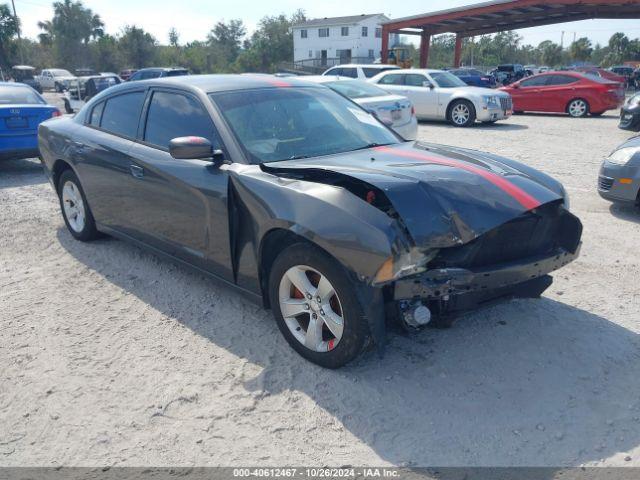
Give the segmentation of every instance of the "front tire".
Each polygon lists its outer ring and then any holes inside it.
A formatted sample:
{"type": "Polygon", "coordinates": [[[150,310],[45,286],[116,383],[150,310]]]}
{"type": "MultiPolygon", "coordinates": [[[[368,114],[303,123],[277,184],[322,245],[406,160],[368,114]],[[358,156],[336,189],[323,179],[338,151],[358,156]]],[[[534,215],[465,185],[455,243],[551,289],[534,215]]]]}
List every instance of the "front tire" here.
{"type": "Polygon", "coordinates": [[[98,238],[99,234],[96,228],[95,221],[88,204],[83,190],[79,181],[76,175],[71,169],[67,169],[61,174],[58,184],[58,195],[62,213],[66,226],[73,237],[81,241],[90,241],[98,238]]]}
{"type": "Polygon", "coordinates": [[[571,117],[576,118],[580,118],[585,117],[589,114],[590,108],[589,104],[586,100],[578,98],[578,99],[571,100],[567,106],[567,112],[571,117]]]}
{"type": "Polygon", "coordinates": [[[369,335],[368,326],[353,282],[344,267],[322,250],[308,243],[298,243],[284,249],[273,262],[269,277],[269,294],[270,302],[278,327],[290,346],[306,359],[325,368],[339,368],[356,358],[368,343],[369,335]]]}
{"type": "Polygon", "coordinates": [[[463,128],[468,127],[474,124],[476,119],[476,113],[475,108],[472,103],[467,100],[455,100],[448,109],[448,121],[454,126],[463,128]]]}

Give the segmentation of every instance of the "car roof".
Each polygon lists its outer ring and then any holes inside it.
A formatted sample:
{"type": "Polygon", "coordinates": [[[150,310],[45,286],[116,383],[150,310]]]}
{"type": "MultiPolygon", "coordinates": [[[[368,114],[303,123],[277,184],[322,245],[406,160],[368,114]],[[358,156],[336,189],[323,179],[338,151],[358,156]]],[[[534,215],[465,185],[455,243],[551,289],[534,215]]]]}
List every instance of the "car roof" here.
{"type": "Polygon", "coordinates": [[[190,75],[143,80],[135,82],[126,82],[110,88],[108,92],[120,92],[138,89],[145,86],[173,87],[190,90],[197,90],[204,93],[211,93],[225,91],[245,90],[262,88],[285,87],[306,87],[319,88],[311,82],[292,77],[282,78],[267,74],[208,74],[206,75],[190,75]]]}
{"type": "Polygon", "coordinates": [[[152,71],[180,71],[187,70],[187,68],[179,67],[147,67],[138,70],[135,72],[152,71]]]}
{"type": "Polygon", "coordinates": [[[425,74],[438,73],[445,72],[445,70],[435,69],[423,69],[412,68],[408,69],[395,69],[393,72],[389,71],[383,72],[383,74],[396,73],[421,73],[425,74]]]}
{"type": "Polygon", "coordinates": [[[342,64],[336,65],[329,69],[338,68],[355,68],[359,67],[364,68],[383,69],[398,69],[399,67],[395,65],[383,64],[342,64]]]}
{"type": "Polygon", "coordinates": [[[0,80],[0,87],[24,87],[31,88],[26,84],[19,82],[1,82],[0,80]]]}
{"type": "Polygon", "coordinates": [[[312,76],[306,76],[300,77],[299,76],[300,80],[308,81],[316,83],[325,83],[339,81],[358,81],[358,80],[350,77],[334,75],[314,75],[312,76]]]}

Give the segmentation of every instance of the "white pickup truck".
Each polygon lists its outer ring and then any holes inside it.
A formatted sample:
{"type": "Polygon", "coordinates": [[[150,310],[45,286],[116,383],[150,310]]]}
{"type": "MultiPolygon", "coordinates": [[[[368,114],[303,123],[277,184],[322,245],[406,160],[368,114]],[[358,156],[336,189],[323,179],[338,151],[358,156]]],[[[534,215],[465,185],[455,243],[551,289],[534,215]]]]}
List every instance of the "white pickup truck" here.
{"type": "Polygon", "coordinates": [[[67,70],[61,69],[43,69],[38,79],[43,90],[44,89],[52,89],[57,92],[61,92],[68,88],[70,81],[74,80],[77,78],[67,70]]]}

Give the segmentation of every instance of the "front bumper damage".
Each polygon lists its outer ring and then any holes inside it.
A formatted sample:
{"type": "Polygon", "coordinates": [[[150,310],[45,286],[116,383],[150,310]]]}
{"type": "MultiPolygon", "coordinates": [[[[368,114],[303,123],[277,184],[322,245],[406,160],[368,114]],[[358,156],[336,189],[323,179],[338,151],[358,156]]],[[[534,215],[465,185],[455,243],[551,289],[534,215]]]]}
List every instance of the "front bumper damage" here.
{"type": "Polygon", "coordinates": [[[394,301],[419,300],[432,306],[436,306],[439,314],[451,313],[473,308],[483,303],[508,296],[529,298],[538,296],[550,285],[550,281],[543,290],[539,292],[540,286],[548,282],[548,274],[566,265],[577,258],[579,254],[579,247],[574,253],[560,249],[549,255],[542,255],[525,259],[477,269],[450,268],[431,270],[419,275],[399,280],[394,284],[394,301]]]}

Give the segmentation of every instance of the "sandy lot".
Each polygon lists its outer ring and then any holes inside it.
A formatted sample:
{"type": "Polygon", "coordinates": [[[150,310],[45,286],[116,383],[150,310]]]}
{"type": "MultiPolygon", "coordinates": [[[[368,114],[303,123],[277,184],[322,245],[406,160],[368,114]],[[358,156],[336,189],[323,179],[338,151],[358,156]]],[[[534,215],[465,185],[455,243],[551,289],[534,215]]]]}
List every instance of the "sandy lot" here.
{"type": "Polygon", "coordinates": [[[65,229],[54,194],[35,161],[0,163],[0,465],[332,465],[484,466],[640,465],[640,211],[612,206],[598,197],[595,187],[600,158],[630,135],[617,129],[615,115],[581,120],[529,114],[494,126],[460,130],[437,124],[422,124],[421,139],[482,149],[521,160],[563,180],[572,198],[572,207],[585,224],[582,258],[557,274],[555,283],[542,300],[514,301],[464,316],[450,330],[427,330],[416,336],[392,335],[384,360],[371,353],[341,371],[327,371],[301,360],[285,343],[270,314],[233,292],[120,241],[105,239],[88,245],[74,241],[65,229]]]}

